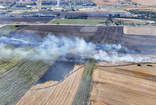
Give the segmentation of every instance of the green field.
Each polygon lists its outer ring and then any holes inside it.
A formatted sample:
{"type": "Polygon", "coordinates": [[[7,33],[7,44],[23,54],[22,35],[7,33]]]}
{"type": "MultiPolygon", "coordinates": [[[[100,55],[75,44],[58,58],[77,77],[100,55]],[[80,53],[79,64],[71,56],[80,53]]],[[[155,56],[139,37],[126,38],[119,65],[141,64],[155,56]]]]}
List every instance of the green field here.
{"type": "Polygon", "coordinates": [[[99,20],[85,19],[56,19],[52,20],[49,24],[82,24],[95,25],[100,24],[100,22],[105,22],[105,20],[99,20]]]}
{"type": "Polygon", "coordinates": [[[122,8],[104,8],[107,10],[125,10],[122,8]]]}
{"type": "Polygon", "coordinates": [[[10,35],[11,32],[14,32],[20,28],[18,25],[6,25],[0,28],[0,35],[10,35]]]}
{"type": "Polygon", "coordinates": [[[96,60],[92,59],[89,59],[85,65],[85,67],[82,79],[80,84],[76,95],[72,104],[73,105],[88,105],[90,94],[91,90],[92,78],[92,74],[95,67],[96,60]]]}
{"type": "Polygon", "coordinates": [[[13,45],[10,49],[10,45],[9,48],[5,48],[8,49],[6,51],[10,52],[11,51],[11,53],[9,53],[9,54],[4,51],[5,52],[1,51],[0,54],[0,74],[1,74],[9,70],[15,66],[19,63],[29,54],[33,51],[33,48],[27,48],[29,47],[25,48],[21,48],[19,49],[25,53],[21,53],[23,54],[17,56],[16,51],[15,53],[16,48],[13,48],[13,45]],[[10,50],[11,48],[12,50],[10,50]]]}

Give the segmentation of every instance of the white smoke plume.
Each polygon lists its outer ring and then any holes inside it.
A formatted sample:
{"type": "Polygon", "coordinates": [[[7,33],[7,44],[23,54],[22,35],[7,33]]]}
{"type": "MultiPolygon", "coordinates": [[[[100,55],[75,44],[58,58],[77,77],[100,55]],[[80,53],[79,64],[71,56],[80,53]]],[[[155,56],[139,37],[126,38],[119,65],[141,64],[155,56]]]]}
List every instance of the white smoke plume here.
{"type": "MultiPolygon", "coordinates": [[[[34,47],[38,50],[38,52],[34,57],[38,59],[50,59],[54,56],[62,55],[65,56],[69,50],[74,50],[70,52],[73,54],[78,55],[88,58],[93,58],[97,60],[109,61],[114,62],[124,61],[125,62],[147,62],[153,61],[148,57],[143,57],[136,55],[125,53],[119,53],[118,51],[124,48],[120,45],[112,45],[106,44],[100,45],[96,45],[90,42],[86,42],[83,38],[75,37],[76,38],[70,37],[60,36],[48,35],[43,41],[42,43],[35,42],[37,46],[34,47]]],[[[9,49],[10,50],[6,49],[4,44],[1,44],[0,47],[2,49],[1,53],[8,53],[8,55],[13,53],[17,55],[21,55],[25,53],[25,51],[20,48],[17,48],[13,50],[9,49]]],[[[33,42],[31,42],[20,39],[13,39],[20,44],[28,44],[33,42]],[[17,41],[18,40],[20,41],[17,41]]],[[[126,51],[126,48],[125,49],[126,51]]]]}

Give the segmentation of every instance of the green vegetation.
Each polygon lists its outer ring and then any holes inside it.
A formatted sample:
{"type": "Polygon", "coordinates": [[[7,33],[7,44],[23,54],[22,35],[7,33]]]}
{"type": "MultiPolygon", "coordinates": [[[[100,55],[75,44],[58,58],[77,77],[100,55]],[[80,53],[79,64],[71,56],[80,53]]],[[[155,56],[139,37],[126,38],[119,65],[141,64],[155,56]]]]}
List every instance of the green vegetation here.
{"type": "Polygon", "coordinates": [[[116,21],[115,24],[118,25],[123,25],[124,23],[124,21],[120,20],[118,21],[116,21]]]}
{"type": "Polygon", "coordinates": [[[124,10],[124,9],[120,7],[119,9],[119,7],[117,8],[113,7],[115,8],[104,8],[107,10],[124,10]]]}
{"type": "Polygon", "coordinates": [[[99,20],[85,19],[56,19],[52,21],[51,20],[50,24],[83,24],[96,25],[101,23],[99,22],[104,22],[104,20],[99,20]]]}
{"type": "Polygon", "coordinates": [[[19,25],[6,25],[0,28],[0,35],[10,35],[10,33],[14,32],[19,29],[20,29],[19,25]]]}
{"type": "Polygon", "coordinates": [[[65,16],[65,19],[87,19],[87,16],[65,16]]]}
{"type": "Polygon", "coordinates": [[[16,56],[16,53],[13,51],[17,49],[14,48],[9,46],[6,47],[8,48],[6,48],[8,52],[6,53],[2,51],[1,50],[0,57],[0,74],[1,74],[9,70],[13,67],[15,66],[20,62],[29,54],[32,52],[33,48],[23,48],[21,50],[23,49],[24,53],[20,54],[22,55],[16,56]],[[12,51],[10,54],[6,54],[11,51],[12,51]],[[13,50],[8,50],[11,49],[13,50]]]}
{"type": "Polygon", "coordinates": [[[91,90],[92,76],[93,71],[95,67],[95,62],[97,61],[93,59],[89,59],[86,64],[85,67],[81,82],[79,86],[79,88],[74,100],[72,104],[75,105],[88,105],[88,103],[90,95],[91,90]]]}
{"type": "Polygon", "coordinates": [[[37,82],[37,81],[45,72],[58,57],[56,55],[52,57],[53,58],[48,60],[46,59],[36,59],[35,56],[37,52],[38,51],[34,51],[30,54],[16,66],[10,70],[11,71],[2,75],[0,75],[0,101],[1,105],[12,105],[16,104],[16,103],[27,91],[33,84],[37,82]]]}

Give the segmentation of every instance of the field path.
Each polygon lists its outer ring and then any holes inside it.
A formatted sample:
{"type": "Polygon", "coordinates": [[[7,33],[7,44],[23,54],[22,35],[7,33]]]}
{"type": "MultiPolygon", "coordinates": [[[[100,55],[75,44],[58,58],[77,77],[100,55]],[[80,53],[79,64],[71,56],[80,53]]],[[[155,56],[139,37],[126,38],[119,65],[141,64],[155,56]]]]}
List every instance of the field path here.
{"type": "MultiPolygon", "coordinates": [[[[84,67],[83,67],[79,65],[75,65],[73,69],[65,78],[65,79],[58,82],[59,81],[48,81],[44,83],[39,83],[35,85],[20,99],[16,105],[64,105],[71,105],[77,92],[82,76],[84,67]]],[[[59,71],[60,70],[56,71],[59,72],[59,71]]]]}

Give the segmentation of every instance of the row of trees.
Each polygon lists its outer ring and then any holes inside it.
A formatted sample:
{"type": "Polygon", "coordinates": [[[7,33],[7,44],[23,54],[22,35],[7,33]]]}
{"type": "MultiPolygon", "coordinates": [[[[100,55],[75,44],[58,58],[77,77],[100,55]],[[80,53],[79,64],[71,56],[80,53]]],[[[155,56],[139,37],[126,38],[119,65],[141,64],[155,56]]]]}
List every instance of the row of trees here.
{"type": "Polygon", "coordinates": [[[65,19],[87,19],[87,16],[65,16],[65,19]]]}

